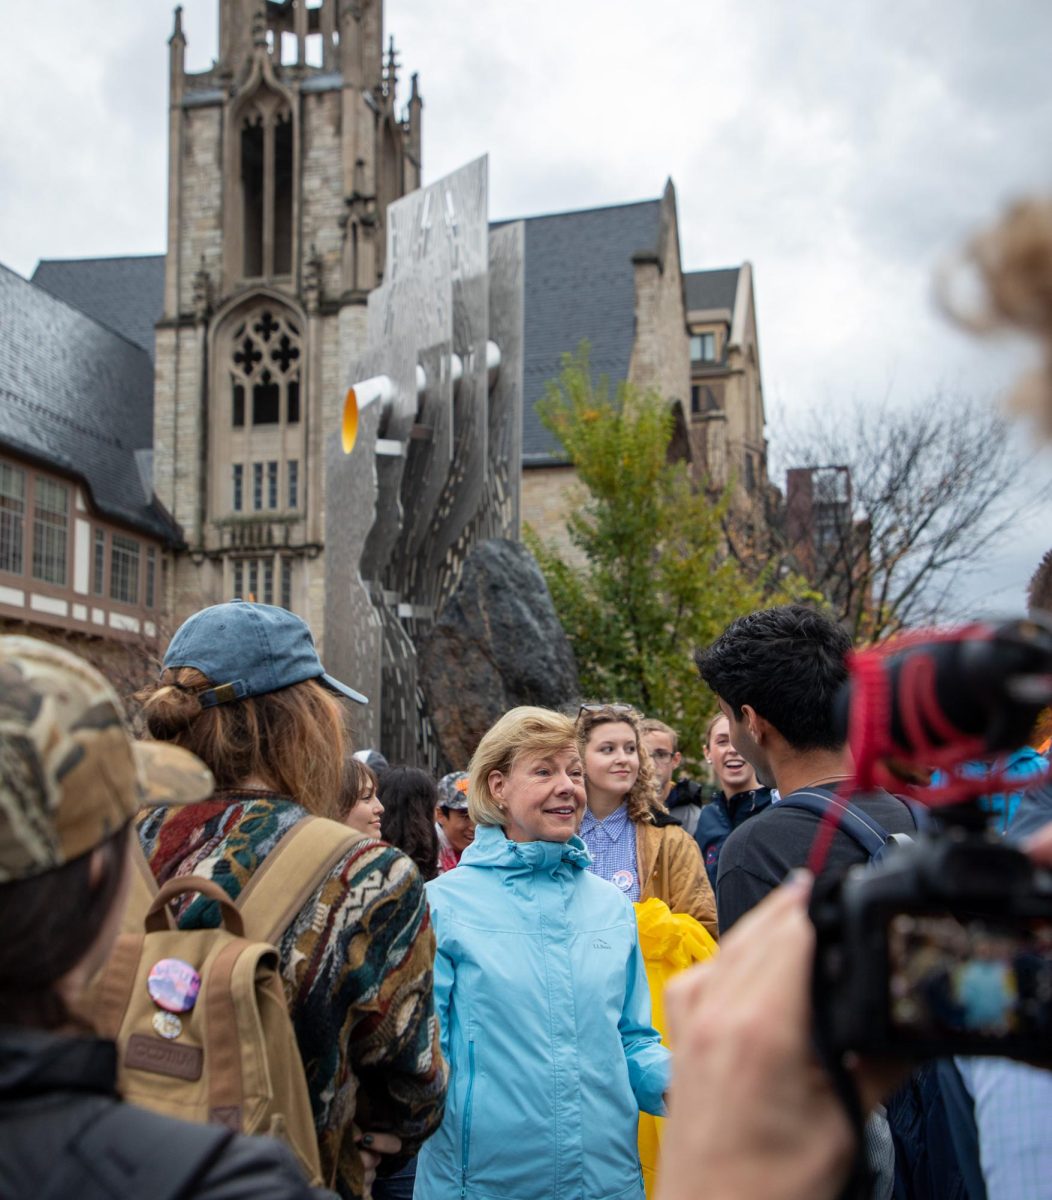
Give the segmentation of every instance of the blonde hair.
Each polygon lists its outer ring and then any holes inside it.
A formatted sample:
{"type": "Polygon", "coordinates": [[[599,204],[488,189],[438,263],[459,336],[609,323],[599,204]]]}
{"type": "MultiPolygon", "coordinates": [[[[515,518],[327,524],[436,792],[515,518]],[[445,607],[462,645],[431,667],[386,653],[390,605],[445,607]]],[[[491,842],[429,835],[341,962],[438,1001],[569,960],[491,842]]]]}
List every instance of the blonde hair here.
{"type": "Polygon", "coordinates": [[[712,733],[717,723],[721,720],[729,720],[726,714],[720,710],[715,713],[709,720],[706,726],[704,745],[707,751],[711,744],[712,733]]]}
{"type": "MultiPolygon", "coordinates": [[[[594,730],[603,724],[624,723],[631,727],[635,736],[639,760],[639,772],[636,780],[626,798],[627,816],[634,822],[653,823],[655,811],[667,813],[667,808],[659,798],[657,781],[652,759],[642,740],[643,718],[636,709],[623,705],[601,704],[585,706],[579,714],[575,725],[581,757],[585,762],[585,752],[589,738],[594,730]]],[[[587,791],[588,782],[586,773],[585,781],[587,791]]]]}
{"type": "Polygon", "coordinates": [[[1052,437],[1052,198],[1034,198],[1013,203],[997,224],[973,237],[963,249],[963,264],[975,269],[984,290],[985,307],[978,311],[971,310],[952,294],[952,268],[944,271],[938,283],[943,307],[962,325],[975,332],[985,333],[1004,328],[1020,330],[1037,338],[1043,353],[1042,366],[1021,381],[1010,398],[1012,407],[1033,417],[1046,437],[1052,437]]]}
{"type": "Polygon", "coordinates": [[[654,718],[647,718],[642,721],[642,732],[644,735],[652,733],[664,734],[670,738],[672,746],[672,753],[678,753],[678,736],[675,730],[670,726],[661,720],[654,718]]]}
{"type": "Polygon", "coordinates": [[[519,706],[504,714],[483,736],[468,766],[468,814],[476,824],[503,827],[507,821],[505,815],[492,796],[489,787],[489,776],[495,770],[507,775],[522,755],[544,756],[556,754],[569,749],[578,750],[574,721],[563,714],[541,707],[519,706]]]}
{"type": "Polygon", "coordinates": [[[198,693],[214,683],[193,667],[166,668],[159,681],[137,694],[150,736],[182,746],[204,761],[215,777],[217,789],[234,789],[250,778],[258,778],[275,791],[288,796],[315,815],[339,819],[347,739],[343,712],[336,698],[313,678],[264,695],[203,708],[198,693]]]}

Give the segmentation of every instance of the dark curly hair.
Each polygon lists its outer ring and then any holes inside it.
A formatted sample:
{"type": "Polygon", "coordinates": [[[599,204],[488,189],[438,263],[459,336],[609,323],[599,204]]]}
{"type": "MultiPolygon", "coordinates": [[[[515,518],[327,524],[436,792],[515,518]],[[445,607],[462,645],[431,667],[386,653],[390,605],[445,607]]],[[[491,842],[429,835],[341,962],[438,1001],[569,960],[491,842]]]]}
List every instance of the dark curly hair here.
{"type": "Polygon", "coordinates": [[[711,646],[694,654],[701,678],[740,720],[746,703],[772,724],[794,750],[837,749],[844,743],[834,721],[834,698],[847,677],[846,659],[852,645],[849,635],[826,615],[802,605],[785,605],[756,612],[734,620],[711,646]]]}
{"type": "Polygon", "coordinates": [[[438,796],[436,783],[429,774],[417,768],[402,765],[390,767],[383,775],[378,785],[378,794],[384,809],[381,819],[381,835],[384,840],[404,851],[416,864],[424,881],[431,879],[437,875],[438,839],[434,824],[438,796]]]}

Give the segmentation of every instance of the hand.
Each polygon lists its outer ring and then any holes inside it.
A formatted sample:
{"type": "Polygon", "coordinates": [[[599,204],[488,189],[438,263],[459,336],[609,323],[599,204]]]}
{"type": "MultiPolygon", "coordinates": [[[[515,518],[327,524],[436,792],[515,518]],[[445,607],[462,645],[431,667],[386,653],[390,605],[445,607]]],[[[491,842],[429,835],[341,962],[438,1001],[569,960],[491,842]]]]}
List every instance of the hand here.
{"type": "Polygon", "coordinates": [[[401,1149],[401,1139],[394,1134],[379,1132],[363,1132],[356,1137],[356,1141],[364,1167],[364,1194],[367,1200],[371,1193],[372,1185],[376,1178],[378,1167],[384,1155],[398,1154],[401,1149]]]}
{"type": "Polygon", "coordinates": [[[668,1200],[835,1200],[848,1176],[857,1146],[847,1115],[811,1049],[812,1007],[810,993],[815,934],[807,913],[812,880],[807,875],[783,885],[737,923],[722,942],[719,956],[676,978],[666,992],[666,1015],[674,1051],[670,1112],[664,1133],[657,1199],[668,1200]]]}

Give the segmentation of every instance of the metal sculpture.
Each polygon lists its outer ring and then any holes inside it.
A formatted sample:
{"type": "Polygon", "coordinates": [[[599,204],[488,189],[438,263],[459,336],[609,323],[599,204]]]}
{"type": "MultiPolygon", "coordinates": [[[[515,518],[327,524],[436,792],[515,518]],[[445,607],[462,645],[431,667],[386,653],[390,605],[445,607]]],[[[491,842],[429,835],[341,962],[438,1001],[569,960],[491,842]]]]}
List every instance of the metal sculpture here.
{"type": "Polygon", "coordinates": [[[477,541],[492,537],[518,538],[522,414],[523,226],[515,222],[490,231],[487,217],[488,163],[484,157],[390,205],[384,281],[368,298],[367,346],[353,366],[340,430],[327,437],[325,615],[327,662],[356,680],[372,701],[359,722],[357,743],[381,747],[390,760],[434,766],[438,758],[417,677],[416,647],[455,587],[466,554],[477,541]]]}

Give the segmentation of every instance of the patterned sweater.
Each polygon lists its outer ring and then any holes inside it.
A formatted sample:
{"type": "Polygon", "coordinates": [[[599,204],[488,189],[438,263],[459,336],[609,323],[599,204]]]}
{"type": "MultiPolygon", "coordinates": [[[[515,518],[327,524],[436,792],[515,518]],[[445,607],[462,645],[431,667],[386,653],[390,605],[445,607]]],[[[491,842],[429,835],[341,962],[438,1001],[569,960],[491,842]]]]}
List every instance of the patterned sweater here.
{"type": "MultiPolygon", "coordinates": [[[[435,942],[421,879],[408,856],[385,844],[368,838],[354,845],[290,925],[279,947],[286,994],[306,1074],[318,1135],[323,1174],[346,1200],[360,1200],[364,1193],[363,1166],[354,1138],[359,1131],[391,1131],[403,1139],[403,1158],[411,1155],[441,1122],[447,1078],[433,1006],[432,977],[435,942]]],[[[204,875],[221,885],[234,899],[277,842],[307,812],[286,797],[255,790],[218,793],[203,804],[149,810],[138,818],[138,835],[159,885],[175,876],[204,875]]],[[[176,903],[181,928],[215,927],[220,923],[216,903],[199,896],[185,896],[176,903]]]]}

